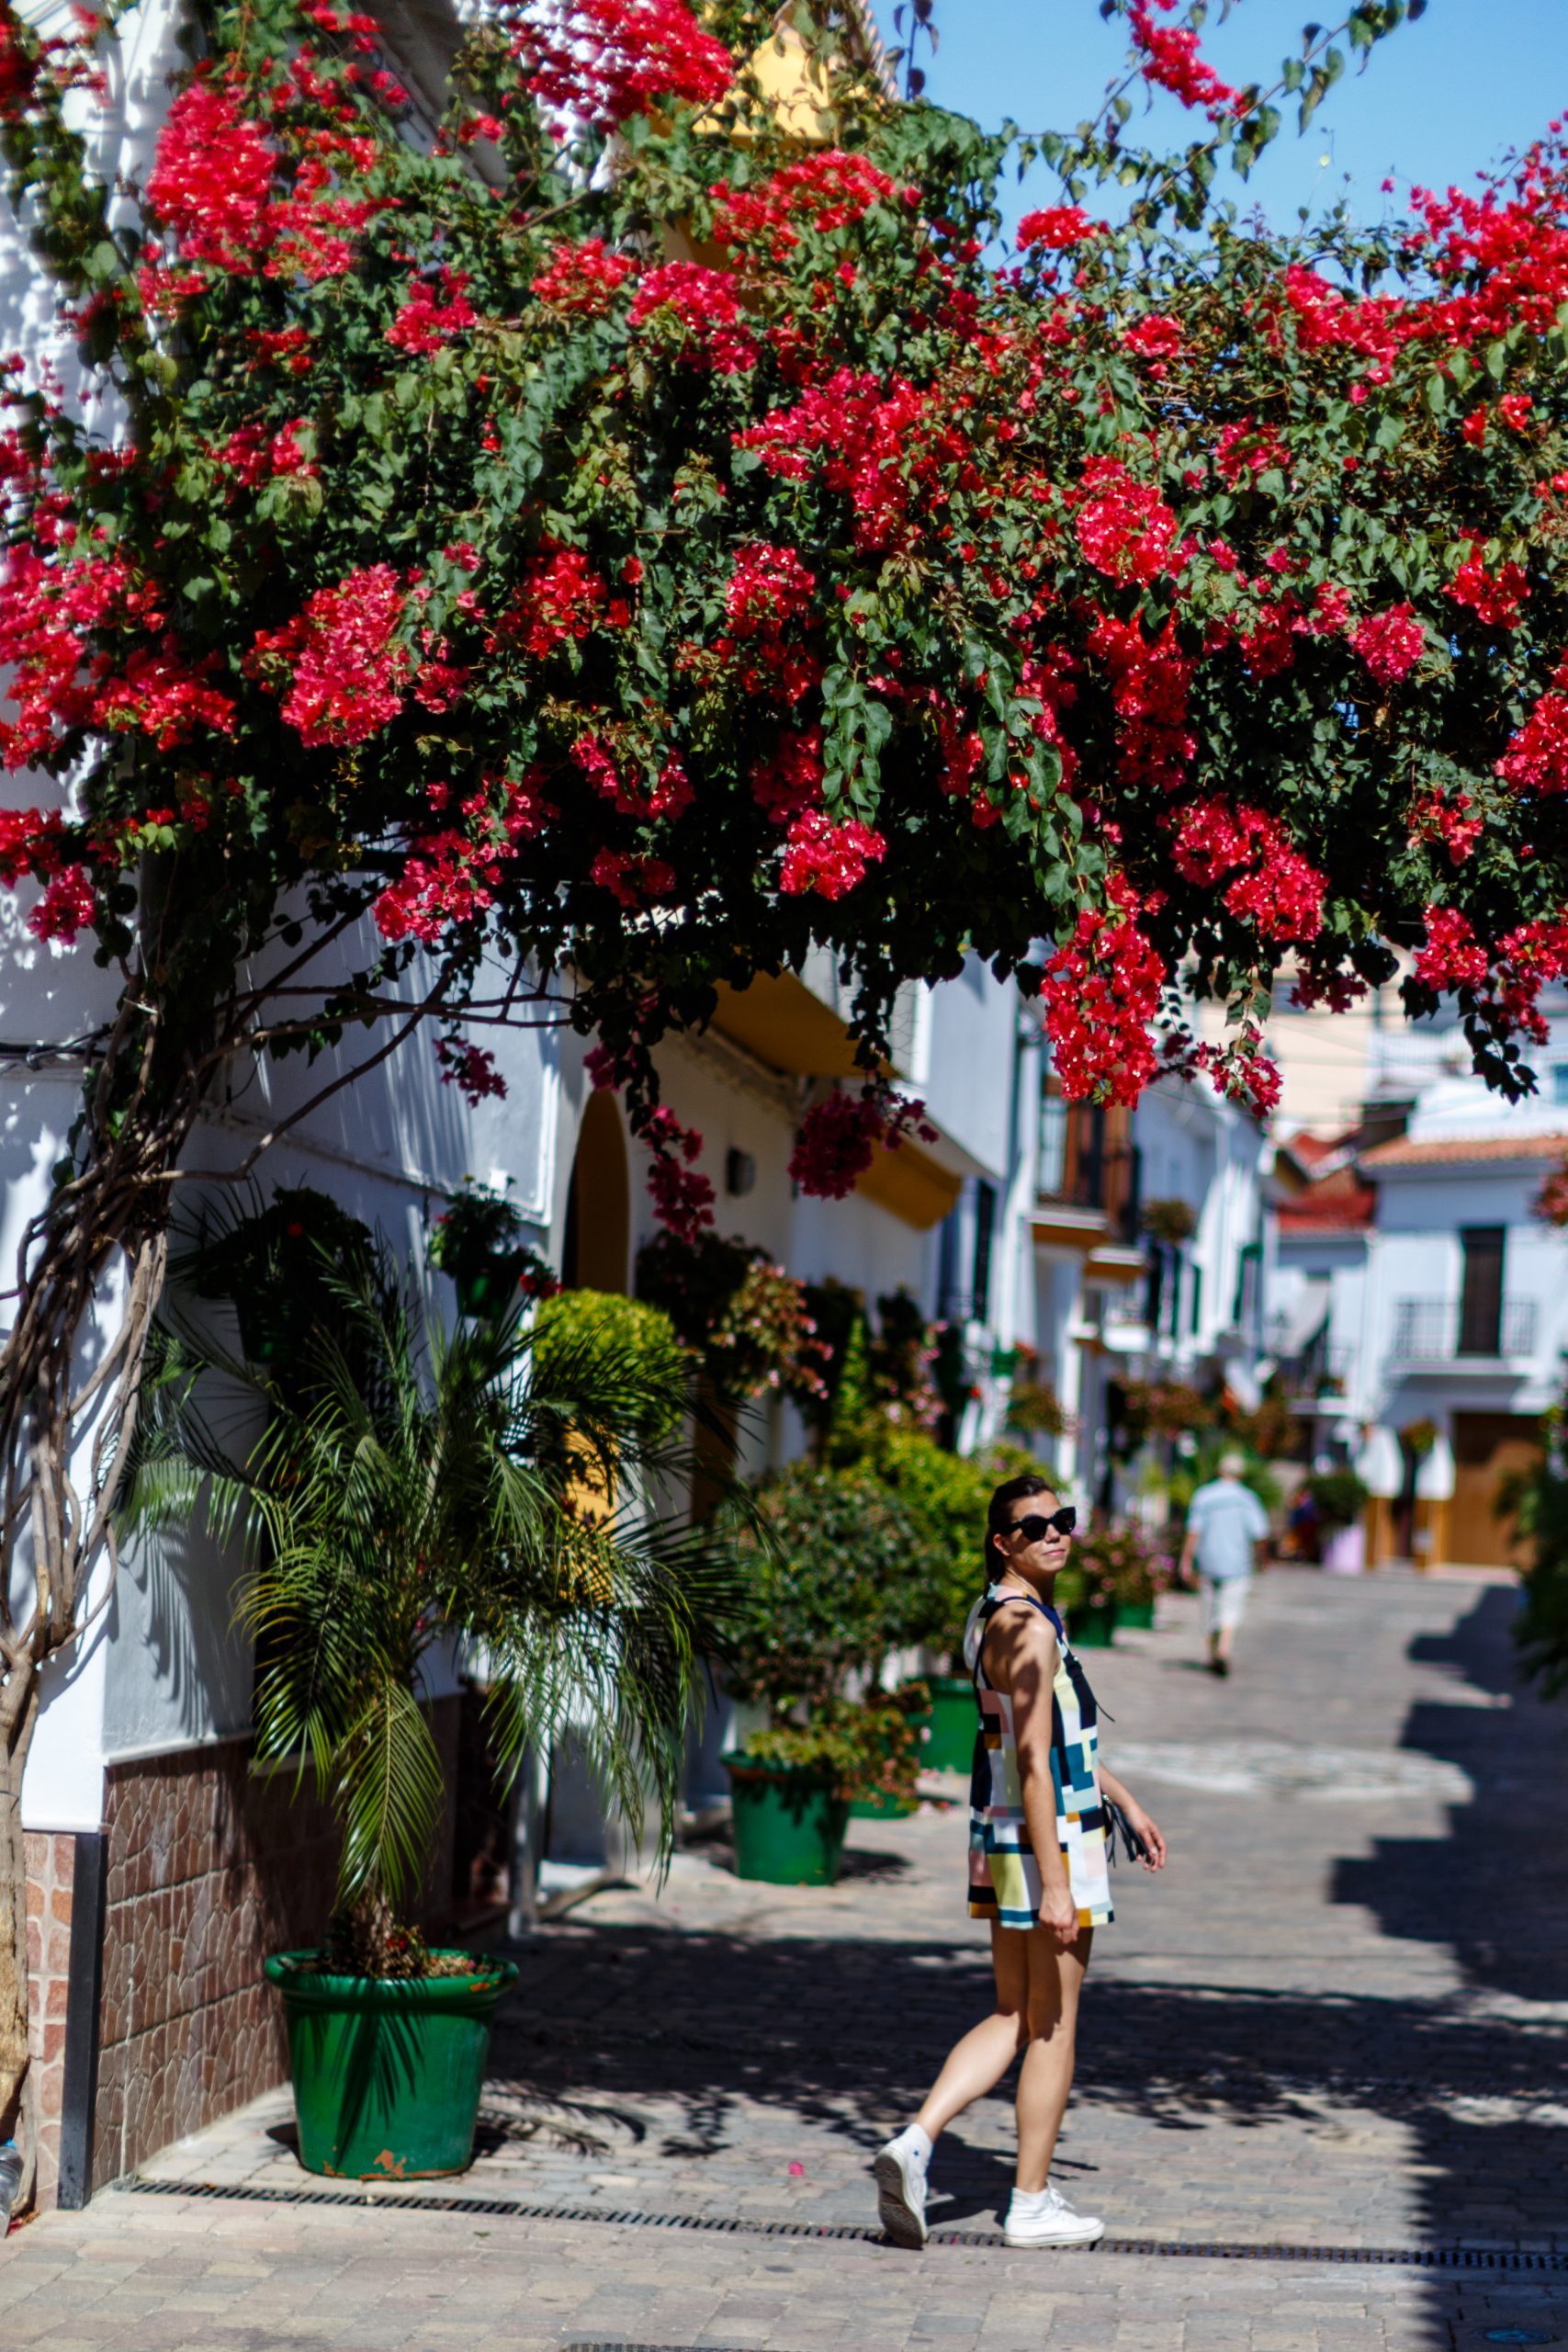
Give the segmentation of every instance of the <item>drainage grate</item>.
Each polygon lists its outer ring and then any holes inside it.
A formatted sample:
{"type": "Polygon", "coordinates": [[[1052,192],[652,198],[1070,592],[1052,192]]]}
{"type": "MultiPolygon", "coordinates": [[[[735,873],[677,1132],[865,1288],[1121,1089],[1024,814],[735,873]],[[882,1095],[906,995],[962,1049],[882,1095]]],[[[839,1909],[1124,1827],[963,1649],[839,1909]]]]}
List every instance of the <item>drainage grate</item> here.
{"type": "MultiPolygon", "coordinates": [[[[389,2183],[319,2189],[182,2181],[130,2176],[115,2186],[135,2195],[303,2207],[404,2209],[418,2211],[780,2239],[885,2244],[883,2233],[874,2226],[561,2206],[512,2199],[422,2194],[389,2183]]],[[[1378,2247],[1213,2241],[1198,2242],[1111,2236],[1079,2254],[1269,2263],[1393,2267],[1459,2271],[1495,2270],[1540,2274],[1568,2272],[1568,2252],[1456,2246],[1378,2247]]],[[[938,2230],[930,2234],[932,2246],[988,2246],[999,2244],[994,2231],[938,2230]]],[[[682,2352],[681,2347],[609,2346],[609,2352],[682,2352]]]]}

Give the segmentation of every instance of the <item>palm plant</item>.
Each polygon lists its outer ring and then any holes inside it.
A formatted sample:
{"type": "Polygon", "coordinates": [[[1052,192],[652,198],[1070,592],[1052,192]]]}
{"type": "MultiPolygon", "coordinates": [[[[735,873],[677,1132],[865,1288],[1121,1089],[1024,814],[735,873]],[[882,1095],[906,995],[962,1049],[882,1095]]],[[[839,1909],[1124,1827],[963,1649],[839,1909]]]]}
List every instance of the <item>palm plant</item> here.
{"type": "Polygon", "coordinates": [[[482,1657],[500,1753],[514,1773],[528,1745],[547,1749],[570,1719],[606,1793],[638,1831],[651,1800],[667,1852],[687,1725],[702,1704],[702,1663],[734,1611],[739,1571],[718,1521],[694,1530],[661,1507],[690,1468],[667,1434],[684,1416],[682,1357],[630,1342],[611,1314],[557,1319],[544,1340],[520,1305],[447,1331],[427,1310],[417,1280],[378,1242],[356,1260],[319,1258],[321,1310],[298,1357],[283,1369],[234,1361],[167,1312],[120,1521],[148,1534],[205,1522],[220,1541],[241,1540],[246,1565],[236,1613],[257,1645],[256,1745],[262,1758],[293,1758],[332,1799],[343,1832],[338,1904],[362,1917],[385,1917],[420,1887],[443,1803],[442,1766],[420,1698],[431,1649],[456,1635],[482,1657]]]}

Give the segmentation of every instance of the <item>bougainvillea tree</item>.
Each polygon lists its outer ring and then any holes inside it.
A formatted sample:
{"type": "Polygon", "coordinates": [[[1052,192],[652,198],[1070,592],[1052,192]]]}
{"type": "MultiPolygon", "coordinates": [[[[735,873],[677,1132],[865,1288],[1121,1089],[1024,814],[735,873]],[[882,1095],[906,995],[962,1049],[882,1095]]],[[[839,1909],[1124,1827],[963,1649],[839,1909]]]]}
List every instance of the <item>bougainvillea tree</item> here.
{"type": "MultiPolygon", "coordinates": [[[[972,950],[1038,999],[1066,1093],[1125,1101],[1167,1066],[1267,1106],[1260,1018],[1282,963],[1304,1000],[1343,1005],[1405,961],[1412,1013],[1454,993],[1487,1076],[1518,1088],[1542,984],[1568,970],[1567,156],[1557,129],[1478,194],[1417,195],[1407,221],[1362,232],[1341,217],[1282,240],[1214,198],[1219,165],[1248,166],[1294,96],[1303,115],[1416,2],[1365,0],[1256,88],[1221,82],[1171,0],[1125,0],[1131,62],[1099,119],[1067,140],[991,135],[838,62],[818,141],[770,113],[746,60],[773,21],[747,0],[572,0],[536,12],[497,2],[468,36],[439,136],[416,135],[369,18],[292,0],[211,6],[141,189],[98,186],[81,130],[111,24],[45,39],[0,8],[0,128],[16,209],[71,314],[94,406],[10,368],[0,651],[11,677],[0,752],[23,781],[0,820],[0,874],[37,936],[97,953],[118,984],[48,1212],[28,1230],[0,1385],[7,1544],[25,1534],[30,1600],[0,1619],[0,1968],[20,1947],[17,1795],[44,1659],[73,1636],[125,1441],[180,1159],[214,1086],[259,1056],[332,1051],[327,1087],[425,1032],[454,1084],[492,1091],[494,1024],[563,1016],[596,1036],[595,1075],[625,1090],[671,1229],[700,1229],[710,1205],[694,1140],[658,1102],[653,1048],[711,1013],[716,991],[830,947],[851,971],[866,1088],[822,1105],[798,1139],[799,1180],[840,1193],[910,1112],[881,1089],[885,1022],[900,982],[951,975],[972,950]],[[998,266],[998,175],[1019,157],[1060,175],[998,266]],[[78,1390],[76,1335],[111,1268],[125,1269],[120,1331],[78,1390]],[[1134,99],[1147,85],[1190,108],[1188,141],[1168,156],[1134,143],[1134,99]],[[1187,1029],[1192,993],[1228,1003],[1224,1041],[1187,1029]]],[[[23,2070],[17,1973],[0,1999],[0,2109],[23,2070]]],[[[832,51],[837,0],[803,0],[802,21],[832,51]]]]}

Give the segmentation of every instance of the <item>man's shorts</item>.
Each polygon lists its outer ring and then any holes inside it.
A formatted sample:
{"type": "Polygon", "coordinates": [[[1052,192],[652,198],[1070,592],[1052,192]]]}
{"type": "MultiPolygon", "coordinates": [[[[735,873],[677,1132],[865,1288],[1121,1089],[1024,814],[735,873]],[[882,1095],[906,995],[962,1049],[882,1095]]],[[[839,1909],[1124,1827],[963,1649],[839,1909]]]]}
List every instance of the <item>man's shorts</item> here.
{"type": "Polygon", "coordinates": [[[1234,1630],[1240,1624],[1245,1614],[1252,1578],[1248,1576],[1217,1578],[1204,1575],[1200,1578],[1203,1631],[1208,1636],[1223,1630],[1234,1630]]]}

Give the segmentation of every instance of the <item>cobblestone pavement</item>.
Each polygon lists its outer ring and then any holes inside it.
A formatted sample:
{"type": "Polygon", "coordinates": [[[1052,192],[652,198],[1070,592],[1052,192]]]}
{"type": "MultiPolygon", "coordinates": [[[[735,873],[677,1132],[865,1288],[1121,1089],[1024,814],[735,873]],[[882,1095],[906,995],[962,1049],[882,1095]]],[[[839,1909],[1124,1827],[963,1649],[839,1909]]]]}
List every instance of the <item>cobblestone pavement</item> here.
{"type": "Polygon", "coordinates": [[[281,2097],[165,2153],[139,2185],[16,2233],[0,2257],[0,2346],[246,2352],[253,2346],[657,2346],[663,2352],[941,2346],[974,2352],[1095,2345],[1167,2352],[1447,2352],[1489,2343],[1568,2343],[1568,1874],[1560,1840],[1568,1714],[1524,1691],[1513,1668],[1506,1583],[1386,1572],[1357,1582],[1280,1570],[1261,1580],[1228,1684],[1200,1672],[1191,1603],[1167,1603],[1159,1628],[1089,1662],[1107,1713],[1106,1752],[1162,1820],[1174,1857],[1161,1882],[1118,1872],[1118,1920],[1097,1939],[1059,2177],[1076,2202],[1108,2217],[1108,2249],[1087,2255],[1009,2255],[994,2239],[1009,2177],[1006,2093],[970,2111],[937,2152],[932,2248],[914,2258],[874,2242],[864,2165],[883,2134],[909,2113],[951,2039],[986,2005],[985,1930],[964,1918],[961,1786],[907,1822],[857,1824],[840,1885],[822,1893],[739,1883],[716,1839],[679,1856],[666,1886],[604,1892],[523,1947],[521,1986],[498,2022],[477,2165],[462,2183],[375,2190],[371,2206],[276,2204],[302,2188],[281,2097]]]}

